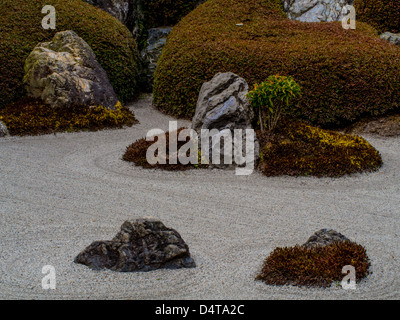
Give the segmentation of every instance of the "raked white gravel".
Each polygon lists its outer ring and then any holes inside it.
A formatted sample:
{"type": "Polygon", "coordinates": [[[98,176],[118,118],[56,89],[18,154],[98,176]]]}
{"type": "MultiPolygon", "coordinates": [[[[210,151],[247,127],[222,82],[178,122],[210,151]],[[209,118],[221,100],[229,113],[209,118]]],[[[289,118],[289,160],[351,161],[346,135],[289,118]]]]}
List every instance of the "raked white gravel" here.
{"type": "Polygon", "coordinates": [[[153,128],[167,129],[170,118],[152,108],[149,96],[130,106],[141,123],[128,129],[26,137],[0,138],[0,299],[400,299],[400,138],[365,137],[382,153],[384,165],[378,172],[335,179],[304,177],[285,177],[267,178],[258,173],[243,177],[235,176],[233,171],[209,170],[192,170],[184,172],[167,172],[141,169],[121,160],[125,148],[153,128]],[[357,285],[356,290],[344,290],[339,285],[326,289],[311,289],[288,286],[276,287],[254,281],[263,261],[275,247],[304,243],[310,235],[322,228],[333,228],[357,243],[364,245],[371,260],[373,273],[357,285]],[[93,271],[84,266],[73,263],[74,257],[94,240],[110,240],[118,231],[124,220],[138,217],[155,217],[178,231],[189,246],[197,265],[195,269],[161,270],[144,273],[117,273],[109,271],[93,271]],[[56,290],[42,290],[42,267],[46,265],[53,265],[56,271],[56,290]]]}

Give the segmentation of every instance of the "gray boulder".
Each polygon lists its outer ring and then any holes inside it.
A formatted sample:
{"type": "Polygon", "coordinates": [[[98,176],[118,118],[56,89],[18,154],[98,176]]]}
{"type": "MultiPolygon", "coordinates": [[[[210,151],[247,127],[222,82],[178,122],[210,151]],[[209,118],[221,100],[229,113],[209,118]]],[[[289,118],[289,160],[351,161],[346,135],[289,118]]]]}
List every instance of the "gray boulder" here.
{"type": "Polygon", "coordinates": [[[117,102],[117,97],[104,70],[98,62],[94,53],[88,44],[73,31],[57,32],[52,41],[38,44],[27,58],[24,69],[25,71],[24,81],[28,96],[41,99],[46,103],[54,107],[67,107],[72,105],[93,106],[103,105],[105,108],[113,109],[117,102]]]}
{"type": "Polygon", "coordinates": [[[190,268],[195,267],[195,261],[190,257],[189,248],[177,231],[173,229],[168,228],[160,221],[152,219],[138,219],[133,221],[126,221],[122,224],[120,232],[110,241],[98,241],[94,242],[84,250],[75,258],[74,262],[83,264],[95,270],[108,269],[121,272],[148,271],[163,268],[175,269],[178,268],[190,268]]]}
{"type": "Polygon", "coordinates": [[[107,12],[112,15],[124,24],[126,24],[127,23],[130,11],[130,3],[134,2],[132,0],[84,0],[87,2],[92,5],[97,7],[107,12]]]}
{"type": "Polygon", "coordinates": [[[342,9],[346,6],[353,3],[353,0],[282,0],[283,4],[284,10],[287,14],[288,18],[292,20],[296,20],[304,22],[324,22],[341,21],[343,18],[342,9]]]}
{"type": "Polygon", "coordinates": [[[381,33],[380,38],[388,41],[396,45],[400,45],[400,33],[394,34],[396,33],[386,32],[382,34],[381,33]]]}
{"type": "Polygon", "coordinates": [[[161,27],[159,28],[153,28],[148,30],[148,38],[146,46],[141,53],[142,59],[147,69],[147,77],[148,89],[151,90],[153,81],[154,73],[157,66],[158,61],[161,56],[162,50],[166,43],[168,36],[172,30],[172,27],[161,27]]]}
{"type": "MultiPolygon", "coordinates": [[[[221,132],[229,130],[233,138],[235,129],[243,129],[242,146],[242,154],[245,155],[246,139],[245,129],[252,129],[252,122],[254,117],[254,113],[250,103],[246,96],[248,92],[249,88],[247,83],[244,79],[233,73],[229,72],[225,73],[219,73],[214,76],[211,81],[204,83],[200,91],[195,113],[192,122],[192,128],[201,138],[201,129],[207,129],[209,130],[216,129],[221,132]]],[[[253,152],[255,162],[259,157],[259,144],[255,132],[253,133],[255,143],[253,152]]],[[[210,140],[209,158],[211,163],[212,155],[212,151],[216,145],[210,140]]],[[[225,154],[224,145],[222,142],[220,145],[221,164],[225,154]]],[[[235,154],[232,149],[230,154],[235,154]]],[[[235,166],[234,161],[231,165],[235,166]]]]}
{"type": "Polygon", "coordinates": [[[350,241],[348,238],[336,231],[332,229],[321,229],[313,234],[307,241],[307,242],[302,245],[305,247],[310,248],[318,246],[322,246],[329,245],[336,242],[350,241]]]}
{"type": "Polygon", "coordinates": [[[8,129],[7,128],[5,124],[1,121],[0,122],[0,137],[5,137],[9,135],[8,129]]]}

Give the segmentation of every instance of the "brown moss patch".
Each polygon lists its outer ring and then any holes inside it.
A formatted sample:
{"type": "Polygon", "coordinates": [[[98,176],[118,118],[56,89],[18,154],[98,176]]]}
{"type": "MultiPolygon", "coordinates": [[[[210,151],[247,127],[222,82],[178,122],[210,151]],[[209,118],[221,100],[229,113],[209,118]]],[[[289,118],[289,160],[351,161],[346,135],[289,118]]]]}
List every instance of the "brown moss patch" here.
{"type": "Polygon", "coordinates": [[[345,275],[342,272],[342,268],[347,265],[353,266],[356,271],[356,283],[367,276],[369,272],[370,262],[365,250],[362,246],[350,241],[344,241],[325,246],[320,246],[312,248],[307,248],[300,246],[277,248],[267,257],[260,273],[255,279],[270,285],[289,285],[313,287],[328,287],[336,281],[342,281],[345,275]]]}
{"type": "Polygon", "coordinates": [[[89,107],[75,106],[67,108],[54,108],[36,99],[25,98],[15,103],[11,104],[0,110],[0,119],[7,127],[11,135],[17,135],[21,136],[28,135],[36,135],[67,131],[71,132],[84,130],[95,131],[107,128],[121,128],[125,126],[131,126],[138,122],[134,115],[128,108],[124,107],[119,103],[116,106],[116,110],[110,110],[102,106],[90,108],[89,107]]]}
{"type": "Polygon", "coordinates": [[[382,164],[382,159],[378,151],[374,148],[364,139],[357,136],[345,135],[337,132],[320,129],[300,122],[293,122],[285,120],[281,122],[274,133],[260,137],[260,162],[258,167],[265,175],[269,176],[290,175],[288,176],[310,175],[320,177],[337,177],[358,172],[371,171],[377,170],[382,164]]]}
{"type": "MultiPolygon", "coordinates": [[[[144,138],[138,140],[129,146],[128,146],[124,155],[122,159],[129,162],[133,162],[137,166],[142,167],[146,169],[160,169],[170,171],[180,171],[197,168],[204,168],[208,166],[200,163],[200,159],[198,165],[190,164],[184,165],[178,162],[177,164],[170,164],[170,133],[166,131],[165,137],[161,137],[162,141],[165,141],[166,149],[166,164],[149,164],[146,158],[146,154],[149,147],[158,141],[159,137],[157,136],[154,141],[148,141],[144,138]]],[[[190,140],[189,136],[185,141],[178,141],[176,139],[181,131],[186,128],[180,128],[172,134],[173,138],[172,142],[177,144],[177,151],[190,140]]]]}

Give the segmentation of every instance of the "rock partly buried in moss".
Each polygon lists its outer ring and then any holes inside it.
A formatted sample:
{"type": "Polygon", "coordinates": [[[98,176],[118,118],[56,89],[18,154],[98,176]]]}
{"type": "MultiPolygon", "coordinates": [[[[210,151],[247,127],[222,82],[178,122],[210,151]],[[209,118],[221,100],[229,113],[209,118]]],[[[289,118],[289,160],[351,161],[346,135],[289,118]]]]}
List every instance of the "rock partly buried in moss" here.
{"type": "Polygon", "coordinates": [[[25,87],[22,81],[24,74],[24,64],[26,59],[38,43],[50,41],[57,32],[71,30],[87,42],[94,52],[99,63],[106,72],[119,100],[123,103],[133,100],[138,95],[138,80],[140,72],[140,59],[134,38],[127,28],[111,15],[80,0],[0,0],[0,64],[0,108],[25,96],[26,92],[25,87]],[[56,30],[44,30],[40,22],[45,15],[40,13],[45,5],[53,5],[56,10],[56,30]]]}
{"type": "Polygon", "coordinates": [[[311,248],[317,246],[323,246],[332,244],[336,242],[339,242],[350,241],[348,238],[336,231],[332,229],[321,229],[313,234],[307,241],[307,242],[302,245],[307,248],[311,248]]]}
{"type": "Polygon", "coordinates": [[[0,137],[4,137],[9,135],[8,129],[7,128],[5,124],[1,121],[0,122],[0,137]]]}
{"type": "Polygon", "coordinates": [[[38,44],[28,57],[25,63],[25,73],[24,82],[26,86],[28,96],[34,98],[39,98],[47,104],[51,106],[60,108],[78,105],[91,107],[101,105],[109,109],[114,109],[118,101],[117,97],[110,83],[106,73],[98,62],[94,53],[88,44],[73,31],[63,31],[57,33],[54,37],[51,42],[42,43],[38,44]]]}
{"type": "Polygon", "coordinates": [[[255,279],[270,285],[290,285],[310,287],[329,287],[335,282],[341,282],[345,276],[342,272],[344,266],[351,266],[355,268],[356,283],[358,282],[369,274],[370,262],[364,247],[348,240],[346,237],[335,231],[330,229],[322,229],[311,237],[307,243],[301,246],[277,248],[265,259],[261,272],[255,279]]]}
{"type": "Polygon", "coordinates": [[[293,176],[310,175],[320,177],[339,177],[348,174],[363,172],[374,171],[380,168],[382,164],[382,159],[379,152],[364,139],[362,137],[347,135],[332,131],[325,130],[305,124],[301,122],[284,120],[279,124],[274,133],[260,138],[260,162],[258,168],[264,175],[271,176],[288,175],[293,176]]]}
{"type": "Polygon", "coordinates": [[[148,271],[163,268],[175,269],[178,268],[191,268],[195,267],[195,263],[191,256],[187,245],[176,230],[168,228],[160,221],[152,219],[135,219],[137,220],[124,222],[119,233],[110,241],[98,241],[94,242],[77,256],[73,262],[83,264],[95,270],[108,269],[121,272],[148,271]]]}
{"type": "Polygon", "coordinates": [[[381,33],[380,38],[386,40],[395,45],[396,45],[400,46],[400,33],[394,33],[386,32],[382,34],[381,33]]]}
{"type": "Polygon", "coordinates": [[[290,112],[292,116],[312,124],[328,127],[345,126],[367,115],[381,115],[400,107],[400,49],[378,38],[376,30],[364,23],[358,22],[356,30],[345,30],[340,22],[320,23],[307,23],[289,20],[283,11],[280,0],[215,0],[205,2],[180,21],[174,28],[169,37],[157,67],[154,79],[154,104],[160,109],[173,115],[185,118],[193,118],[199,92],[203,83],[210,80],[216,73],[230,71],[244,78],[250,86],[265,81],[270,75],[277,74],[291,76],[302,88],[302,96],[296,106],[290,112]]]}

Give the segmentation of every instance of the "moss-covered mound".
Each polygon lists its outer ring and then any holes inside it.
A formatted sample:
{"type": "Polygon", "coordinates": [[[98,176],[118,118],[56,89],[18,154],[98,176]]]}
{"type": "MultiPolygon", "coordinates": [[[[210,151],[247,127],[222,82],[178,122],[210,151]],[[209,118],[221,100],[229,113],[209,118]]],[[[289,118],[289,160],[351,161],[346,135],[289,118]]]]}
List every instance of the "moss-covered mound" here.
{"type": "Polygon", "coordinates": [[[400,107],[400,49],[378,38],[376,30],[368,25],[358,22],[356,30],[344,30],[340,22],[330,23],[303,23],[287,19],[281,7],[281,0],[209,0],[197,8],[179,22],[170,35],[156,70],[154,90],[154,102],[159,109],[176,116],[191,118],[194,113],[199,91],[203,83],[210,80],[217,72],[233,72],[246,79],[250,86],[263,81],[273,74],[292,76],[302,88],[303,95],[297,107],[291,112],[298,118],[327,127],[346,124],[354,121],[366,114],[383,114],[388,110],[400,107]]]}
{"type": "MultiPolygon", "coordinates": [[[[258,136],[260,144],[260,159],[257,169],[267,176],[280,176],[285,175],[294,176],[307,175],[321,177],[338,177],[348,174],[360,172],[377,170],[382,164],[382,159],[378,151],[374,148],[363,138],[320,129],[303,123],[284,120],[278,126],[273,134],[269,133],[263,136],[258,131],[258,136]]],[[[198,165],[190,164],[169,164],[170,140],[168,131],[161,141],[166,147],[166,154],[165,163],[149,164],[146,155],[148,148],[159,141],[157,136],[154,141],[148,141],[144,138],[136,141],[127,148],[122,160],[130,162],[147,169],[159,168],[165,170],[185,170],[195,168],[208,168],[206,164],[201,164],[201,154],[199,154],[198,165]]],[[[173,143],[177,145],[177,151],[189,141],[175,141],[182,128],[173,134],[173,143]]]]}
{"type": "Polygon", "coordinates": [[[350,241],[344,241],[325,246],[320,246],[312,248],[306,248],[301,246],[277,248],[266,258],[262,270],[255,280],[260,280],[269,285],[291,285],[313,287],[329,287],[336,281],[341,282],[344,276],[342,272],[342,268],[347,265],[354,266],[356,273],[356,283],[367,276],[369,272],[370,262],[365,250],[362,246],[350,241]]]}
{"type": "MultiPolygon", "coordinates": [[[[186,128],[181,128],[171,134],[173,138],[170,139],[170,133],[166,131],[165,137],[161,137],[162,141],[158,141],[158,137],[155,137],[154,141],[148,141],[144,138],[138,140],[134,142],[134,143],[127,147],[126,151],[122,159],[126,161],[131,162],[138,166],[142,167],[146,169],[160,169],[170,171],[182,171],[197,168],[205,168],[208,166],[201,163],[201,159],[198,159],[199,164],[197,165],[189,163],[185,165],[178,162],[177,164],[170,164],[170,142],[174,143],[177,147],[177,151],[189,141],[189,137],[184,141],[178,141],[177,138],[180,132],[186,128]],[[148,163],[146,156],[148,150],[150,146],[159,142],[165,143],[166,150],[165,164],[158,163],[156,164],[152,164],[148,163]]],[[[157,156],[159,154],[154,154],[157,156]]]]}
{"type": "Polygon", "coordinates": [[[371,25],[377,29],[380,33],[385,32],[391,32],[396,33],[400,32],[400,1],[396,0],[355,0],[354,5],[356,9],[357,20],[369,23],[371,25]]]}
{"type": "Polygon", "coordinates": [[[336,132],[325,130],[310,126],[300,122],[281,121],[274,134],[260,138],[260,159],[259,168],[264,175],[271,176],[287,175],[294,176],[305,175],[335,177],[360,172],[377,170],[382,164],[382,159],[378,151],[374,148],[363,138],[356,136],[346,135],[336,132]]]}
{"type": "Polygon", "coordinates": [[[36,135],[67,131],[70,132],[86,130],[91,131],[95,131],[106,128],[121,128],[124,126],[131,126],[138,122],[131,111],[119,103],[116,106],[116,110],[109,110],[102,106],[91,108],[87,107],[77,106],[66,108],[54,108],[41,102],[40,100],[26,98],[11,104],[0,110],[0,119],[7,127],[11,135],[17,135],[21,136],[28,135],[36,135]]]}
{"type": "Polygon", "coordinates": [[[29,54],[39,42],[50,41],[54,36],[56,32],[67,30],[73,30],[89,44],[95,53],[98,61],[105,70],[116,93],[121,101],[127,101],[134,98],[137,92],[138,56],[136,44],[129,30],[116,19],[107,13],[80,0],[1,0],[0,6],[0,108],[26,94],[22,81],[24,74],[24,63],[29,54]],[[56,30],[44,30],[40,24],[45,15],[40,12],[45,5],[53,5],[56,10],[56,30]]]}

